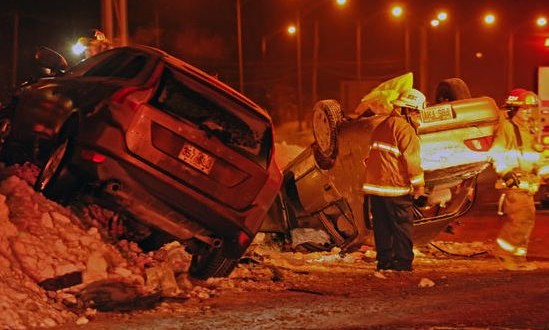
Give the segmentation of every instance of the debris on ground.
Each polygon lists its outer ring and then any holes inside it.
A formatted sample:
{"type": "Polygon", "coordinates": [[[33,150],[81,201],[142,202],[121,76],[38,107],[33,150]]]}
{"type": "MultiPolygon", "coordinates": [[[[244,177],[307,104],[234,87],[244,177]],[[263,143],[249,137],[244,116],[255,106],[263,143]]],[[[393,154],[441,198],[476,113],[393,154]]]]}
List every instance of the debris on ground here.
{"type": "Polygon", "coordinates": [[[430,272],[429,277],[417,278],[415,274],[396,274],[400,272],[379,272],[375,270],[375,248],[366,244],[354,252],[344,253],[338,248],[317,252],[309,252],[262,233],[258,234],[237,267],[228,278],[213,278],[203,281],[191,279],[188,274],[191,257],[178,242],[171,242],[154,251],[144,252],[137,244],[123,235],[124,229],[117,215],[93,205],[79,205],[78,209],[58,205],[33,190],[32,185],[38,171],[33,165],[25,164],[0,169],[0,296],[0,328],[7,329],[49,328],[67,324],[84,325],[95,320],[98,314],[107,311],[124,312],[138,310],[172,311],[184,308],[167,302],[203,301],[227,292],[247,292],[308,291],[307,283],[295,285],[304,274],[329,273],[334,275],[351,273],[390,285],[392,281],[409,281],[413,287],[427,288],[447,279],[430,275],[446,271],[470,273],[502,269],[490,254],[494,242],[457,243],[453,242],[437,242],[415,249],[414,269],[430,272]]]}

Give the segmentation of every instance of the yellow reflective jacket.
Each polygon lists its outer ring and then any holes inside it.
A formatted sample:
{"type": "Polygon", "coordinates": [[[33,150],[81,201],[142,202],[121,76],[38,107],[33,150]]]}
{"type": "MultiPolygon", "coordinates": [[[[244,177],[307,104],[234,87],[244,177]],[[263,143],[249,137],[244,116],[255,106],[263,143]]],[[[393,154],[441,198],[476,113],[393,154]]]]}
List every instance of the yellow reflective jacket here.
{"type": "Polygon", "coordinates": [[[421,167],[420,148],[420,141],[413,127],[399,114],[395,110],[391,115],[377,126],[372,133],[370,149],[368,157],[365,161],[366,171],[362,188],[364,193],[369,194],[383,196],[401,196],[409,194],[413,191],[414,187],[424,186],[424,173],[421,167]]]}
{"type": "Polygon", "coordinates": [[[530,125],[515,119],[516,117],[510,120],[507,118],[501,118],[500,124],[497,128],[493,146],[491,151],[494,167],[499,176],[502,176],[509,172],[515,172],[519,177],[520,184],[518,188],[529,190],[533,192],[537,191],[540,183],[540,179],[537,175],[541,159],[541,153],[536,144],[536,136],[531,131],[530,125]]]}

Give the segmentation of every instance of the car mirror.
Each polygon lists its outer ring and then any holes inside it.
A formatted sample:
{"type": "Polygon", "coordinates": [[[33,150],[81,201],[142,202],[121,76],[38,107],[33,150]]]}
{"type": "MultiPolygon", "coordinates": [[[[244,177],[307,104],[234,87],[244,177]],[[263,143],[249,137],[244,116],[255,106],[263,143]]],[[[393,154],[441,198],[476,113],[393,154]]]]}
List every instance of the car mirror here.
{"type": "Polygon", "coordinates": [[[58,74],[63,72],[68,68],[68,63],[62,55],[55,51],[47,47],[41,46],[36,49],[35,55],[35,59],[40,66],[50,71],[52,75],[58,74]]]}

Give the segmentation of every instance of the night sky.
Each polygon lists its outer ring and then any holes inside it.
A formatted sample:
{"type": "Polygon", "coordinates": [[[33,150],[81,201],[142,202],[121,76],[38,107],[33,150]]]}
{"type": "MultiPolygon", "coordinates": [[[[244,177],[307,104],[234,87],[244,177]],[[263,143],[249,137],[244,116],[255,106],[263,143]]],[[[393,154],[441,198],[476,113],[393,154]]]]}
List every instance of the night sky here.
{"type": "MultiPolygon", "coordinates": [[[[356,28],[358,21],[362,29],[362,78],[370,80],[380,80],[404,73],[404,24],[390,19],[386,10],[393,1],[351,0],[345,8],[338,8],[329,0],[242,0],[244,79],[245,93],[266,108],[280,106],[283,100],[275,100],[278,95],[296,94],[296,41],[282,30],[296,17],[299,8],[302,14],[302,46],[303,88],[306,107],[312,105],[313,41],[314,24],[318,21],[318,85],[317,98],[340,98],[340,82],[356,79],[356,28]],[[262,36],[267,40],[267,52],[262,55],[261,48],[262,36]]],[[[440,7],[447,9],[452,19],[436,30],[428,29],[429,66],[428,73],[429,88],[424,91],[431,98],[437,82],[454,75],[454,38],[456,25],[462,30],[461,54],[462,78],[468,83],[474,95],[488,95],[500,100],[506,92],[505,78],[507,37],[511,26],[516,30],[515,67],[514,73],[515,85],[535,90],[535,73],[538,65],[549,65],[549,48],[542,47],[543,38],[549,35],[549,28],[535,34],[528,24],[536,14],[545,13],[549,18],[549,0],[502,0],[486,1],[464,0],[432,1],[409,0],[400,2],[407,5],[411,35],[412,70],[417,75],[419,71],[419,26],[430,19],[440,7]],[[491,8],[498,17],[498,24],[489,30],[480,27],[478,18],[491,8]]],[[[128,0],[129,33],[131,42],[156,46],[220,78],[235,88],[239,88],[236,16],[236,0],[128,0]]],[[[33,75],[35,68],[31,60],[35,46],[43,45],[56,49],[71,61],[77,61],[70,53],[70,46],[84,31],[101,25],[99,0],[47,0],[2,0],[0,4],[0,35],[4,41],[0,66],[0,95],[4,102],[16,76],[18,84],[33,75]],[[13,48],[15,12],[19,18],[18,48],[13,48]],[[17,56],[17,75],[13,75],[13,54],[17,56]]]]}

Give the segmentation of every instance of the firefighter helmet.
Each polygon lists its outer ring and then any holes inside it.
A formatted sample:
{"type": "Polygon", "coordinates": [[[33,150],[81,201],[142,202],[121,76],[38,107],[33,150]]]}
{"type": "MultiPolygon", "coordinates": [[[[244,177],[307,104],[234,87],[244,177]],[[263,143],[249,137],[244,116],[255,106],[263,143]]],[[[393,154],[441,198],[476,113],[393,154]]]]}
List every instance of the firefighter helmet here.
{"type": "Polygon", "coordinates": [[[426,103],[426,98],[424,94],[418,90],[412,88],[402,92],[398,98],[392,102],[395,105],[402,107],[418,110],[420,111],[425,109],[426,103]]]}
{"type": "Polygon", "coordinates": [[[516,88],[511,91],[505,101],[504,107],[507,108],[533,107],[537,107],[539,105],[539,101],[538,97],[534,92],[521,88],[516,88]]]}
{"type": "Polygon", "coordinates": [[[91,29],[84,35],[79,38],[77,43],[85,53],[86,57],[90,57],[96,54],[111,48],[111,43],[106,37],[104,33],[97,29],[91,29]]]}
{"type": "Polygon", "coordinates": [[[78,39],[78,42],[85,46],[89,46],[91,43],[96,42],[103,42],[108,43],[108,41],[104,33],[97,29],[92,29],[88,31],[78,39]]]}

